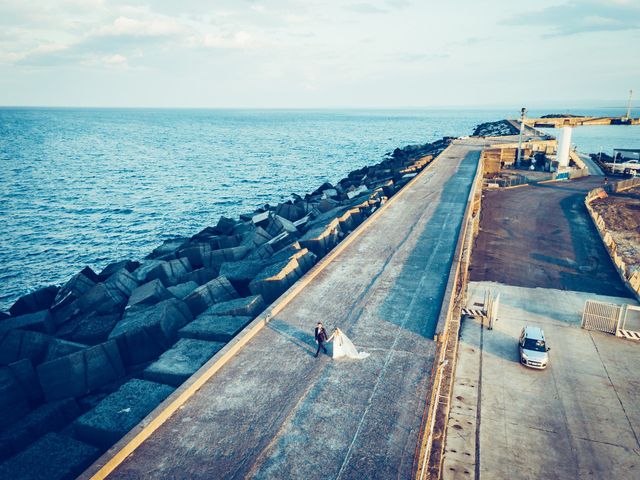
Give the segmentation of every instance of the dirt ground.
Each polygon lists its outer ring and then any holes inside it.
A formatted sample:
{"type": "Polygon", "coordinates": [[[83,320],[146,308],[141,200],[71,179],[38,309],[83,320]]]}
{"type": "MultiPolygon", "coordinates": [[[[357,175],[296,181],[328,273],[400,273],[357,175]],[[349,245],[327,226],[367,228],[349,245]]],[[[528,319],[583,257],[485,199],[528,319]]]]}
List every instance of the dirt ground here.
{"type": "MultiPolygon", "coordinates": [[[[507,190],[483,192],[480,229],[473,252],[469,278],[473,281],[493,281],[505,284],[526,287],[539,287],[588,292],[599,294],[628,297],[629,292],[622,283],[589,216],[583,200],[589,190],[602,185],[602,177],[592,177],[569,181],[531,185],[507,190]]],[[[640,210],[636,210],[636,219],[640,210]]]]}
{"type": "Polygon", "coordinates": [[[640,186],[626,191],[612,195],[606,198],[594,200],[591,204],[595,211],[601,215],[604,220],[606,225],[618,247],[617,252],[624,260],[627,265],[631,265],[640,266],[640,186]]]}

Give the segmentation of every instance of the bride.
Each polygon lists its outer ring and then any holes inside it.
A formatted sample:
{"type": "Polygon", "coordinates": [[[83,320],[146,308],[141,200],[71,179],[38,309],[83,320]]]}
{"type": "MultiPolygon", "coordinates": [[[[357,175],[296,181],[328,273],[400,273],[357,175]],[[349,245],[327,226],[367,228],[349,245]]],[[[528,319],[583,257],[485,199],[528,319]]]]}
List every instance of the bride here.
{"type": "Polygon", "coordinates": [[[332,350],[332,357],[334,358],[346,357],[356,359],[363,359],[369,356],[369,353],[363,352],[358,352],[356,348],[351,341],[339,328],[335,328],[331,336],[328,340],[328,342],[332,342],[333,347],[332,350]]]}

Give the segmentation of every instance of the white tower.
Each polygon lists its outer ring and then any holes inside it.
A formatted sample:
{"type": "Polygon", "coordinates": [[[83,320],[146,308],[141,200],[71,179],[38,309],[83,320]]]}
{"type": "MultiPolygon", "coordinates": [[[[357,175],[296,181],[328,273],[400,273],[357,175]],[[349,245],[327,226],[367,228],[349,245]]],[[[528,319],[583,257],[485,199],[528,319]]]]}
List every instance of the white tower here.
{"type": "Polygon", "coordinates": [[[558,140],[557,153],[556,158],[560,167],[569,167],[569,155],[571,144],[572,128],[568,126],[564,126],[561,130],[558,140]]]}

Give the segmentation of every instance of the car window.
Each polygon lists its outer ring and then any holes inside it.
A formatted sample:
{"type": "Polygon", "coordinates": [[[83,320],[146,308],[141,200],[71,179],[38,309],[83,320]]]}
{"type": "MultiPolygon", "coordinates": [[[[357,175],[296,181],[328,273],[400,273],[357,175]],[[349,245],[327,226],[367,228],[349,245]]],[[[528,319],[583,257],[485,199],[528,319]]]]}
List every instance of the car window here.
{"type": "Polygon", "coordinates": [[[525,338],[523,348],[529,350],[543,352],[547,351],[546,350],[546,346],[544,341],[542,340],[538,340],[530,338],[525,338]]]}

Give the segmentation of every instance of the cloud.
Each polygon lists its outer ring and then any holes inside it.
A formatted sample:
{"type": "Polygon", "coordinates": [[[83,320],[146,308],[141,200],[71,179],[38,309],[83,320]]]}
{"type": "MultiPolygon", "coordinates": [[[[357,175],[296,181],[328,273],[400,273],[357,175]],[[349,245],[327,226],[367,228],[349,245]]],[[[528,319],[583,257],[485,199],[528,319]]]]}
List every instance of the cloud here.
{"type": "Polygon", "coordinates": [[[565,4],[546,8],[540,11],[527,13],[504,20],[502,25],[522,25],[549,28],[545,36],[557,36],[596,32],[633,30],[640,29],[640,2],[628,0],[586,0],[582,1],[572,0],[565,4]]]}
{"type": "MultiPolygon", "coordinates": [[[[198,21],[190,17],[170,16],[153,12],[147,7],[123,6],[108,18],[104,18],[95,24],[84,28],[81,32],[74,36],[67,34],[58,36],[64,41],[42,40],[35,40],[34,32],[25,32],[32,37],[31,43],[15,44],[7,51],[2,51],[0,46],[0,61],[12,64],[45,67],[65,65],[78,65],[88,67],[104,66],[106,67],[131,68],[133,60],[137,63],[143,62],[146,54],[173,49],[226,49],[231,50],[260,48],[265,43],[254,34],[231,23],[221,25],[207,21],[198,21]]],[[[44,37],[54,37],[51,31],[47,30],[43,32],[44,37]]]]}
{"type": "Polygon", "coordinates": [[[154,37],[164,37],[178,35],[187,31],[186,27],[175,20],[170,18],[163,18],[137,19],[120,16],[109,25],[101,28],[97,31],[97,35],[112,36],[154,37]]]}
{"type": "Polygon", "coordinates": [[[359,3],[355,4],[352,4],[345,8],[351,11],[362,14],[378,14],[387,13],[387,10],[376,5],[369,3],[359,3]]]}
{"type": "Polygon", "coordinates": [[[226,34],[208,33],[203,35],[191,37],[190,42],[191,46],[199,46],[207,48],[220,49],[241,49],[258,48],[262,44],[249,33],[244,31],[238,31],[238,32],[226,34]]]}

